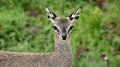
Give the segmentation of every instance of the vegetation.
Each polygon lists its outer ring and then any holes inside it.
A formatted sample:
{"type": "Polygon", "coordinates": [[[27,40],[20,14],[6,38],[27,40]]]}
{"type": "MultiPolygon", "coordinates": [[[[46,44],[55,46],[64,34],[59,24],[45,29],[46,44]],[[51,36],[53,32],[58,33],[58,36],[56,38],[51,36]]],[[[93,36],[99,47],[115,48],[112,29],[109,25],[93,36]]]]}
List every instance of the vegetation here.
{"type": "Polygon", "coordinates": [[[101,56],[103,52],[105,52],[109,58],[111,67],[120,67],[120,7],[119,0],[69,0],[58,0],[54,1],[50,0],[0,0],[0,50],[10,51],[29,52],[40,52],[38,53],[45,52],[49,52],[54,51],[54,37],[53,39],[54,33],[51,21],[49,21],[45,12],[45,7],[46,5],[54,12],[59,16],[61,17],[68,16],[79,7],[82,7],[82,9],[80,17],[74,24],[75,27],[71,35],[71,40],[73,52],[73,58],[74,56],[73,63],[73,67],[106,67],[106,63],[101,56]]]}

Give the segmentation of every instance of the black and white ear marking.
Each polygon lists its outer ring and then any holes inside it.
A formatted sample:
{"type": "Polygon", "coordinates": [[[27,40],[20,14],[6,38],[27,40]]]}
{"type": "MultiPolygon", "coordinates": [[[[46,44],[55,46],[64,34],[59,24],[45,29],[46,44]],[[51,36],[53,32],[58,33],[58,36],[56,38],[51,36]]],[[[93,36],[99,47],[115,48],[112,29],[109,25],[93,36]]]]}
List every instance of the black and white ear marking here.
{"type": "Polygon", "coordinates": [[[51,12],[47,6],[46,8],[46,12],[49,19],[53,22],[54,22],[54,20],[57,16],[56,17],[55,13],[51,12]]]}
{"type": "Polygon", "coordinates": [[[81,8],[78,9],[78,10],[70,15],[69,18],[71,21],[72,22],[73,22],[77,19],[78,19],[80,14],[81,8]]]}

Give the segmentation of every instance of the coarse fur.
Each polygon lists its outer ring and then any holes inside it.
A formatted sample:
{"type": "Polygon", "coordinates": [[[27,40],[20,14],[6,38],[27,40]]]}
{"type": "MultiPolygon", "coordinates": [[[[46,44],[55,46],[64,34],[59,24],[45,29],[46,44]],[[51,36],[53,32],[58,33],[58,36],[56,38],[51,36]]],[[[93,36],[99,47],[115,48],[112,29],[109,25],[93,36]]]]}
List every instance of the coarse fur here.
{"type": "Polygon", "coordinates": [[[0,51],[0,67],[72,67],[72,52],[70,43],[70,39],[69,36],[71,31],[70,31],[72,28],[72,22],[77,19],[75,18],[78,17],[80,12],[80,9],[79,9],[75,12],[71,14],[68,18],[59,18],[52,12],[46,7],[46,11],[49,19],[53,22],[55,30],[54,36],[55,42],[55,51],[50,53],[30,53],[14,52],[4,51],[0,51]]]}

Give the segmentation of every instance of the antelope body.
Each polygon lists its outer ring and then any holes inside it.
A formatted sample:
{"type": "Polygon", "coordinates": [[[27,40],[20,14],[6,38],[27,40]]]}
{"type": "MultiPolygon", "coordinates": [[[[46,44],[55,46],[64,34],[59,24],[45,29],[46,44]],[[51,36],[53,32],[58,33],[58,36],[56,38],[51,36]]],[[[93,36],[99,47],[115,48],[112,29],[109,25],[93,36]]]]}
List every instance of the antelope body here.
{"type": "Polygon", "coordinates": [[[0,67],[72,67],[72,52],[70,43],[70,39],[69,37],[71,36],[69,36],[72,29],[73,28],[72,23],[77,19],[78,19],[80,13],[80,9],[79,9],[73,13],[67,18],[59,18],[52,12],[46,7],[46,10],[48,17],[52,22],[54,26],[52,27],[55,29],[55,33],[54,37],[55,41],[55,51],[50,53],[26,53],[16,52],[0,51],[0,67]]]}

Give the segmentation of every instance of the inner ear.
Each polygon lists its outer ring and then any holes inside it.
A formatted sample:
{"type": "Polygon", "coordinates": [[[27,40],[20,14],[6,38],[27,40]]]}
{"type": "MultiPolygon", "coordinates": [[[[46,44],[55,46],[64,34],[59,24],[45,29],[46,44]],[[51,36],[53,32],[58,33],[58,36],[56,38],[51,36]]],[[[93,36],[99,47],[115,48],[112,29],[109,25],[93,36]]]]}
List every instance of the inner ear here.
{"type": "Polygon", "coordinates": [[[46,12],[49,19],[50,19],[53,23],[56,17],[57,17],[55,13],[54,14],[51,10],[50,11],[48,7],[46,7],[46,12]]]}
{"type": "Polygon", "coordinates": [[[74,12],[70,14],[69,19],[72,21],[70,22],[74,22],[77,18],[78,20],[81,9],[80,8],[74,12]]]}
{"type": "Polygon", "coordinates": [[[55,13],[52,12],[53,16],[52,18],[53,20],[57,17],[55,13]]]}
{"type": "Polygon", "coordinates": [[[71,21],[73,18],[72,17],[73,13],[71,13],[69,17],[71,21]]]}

